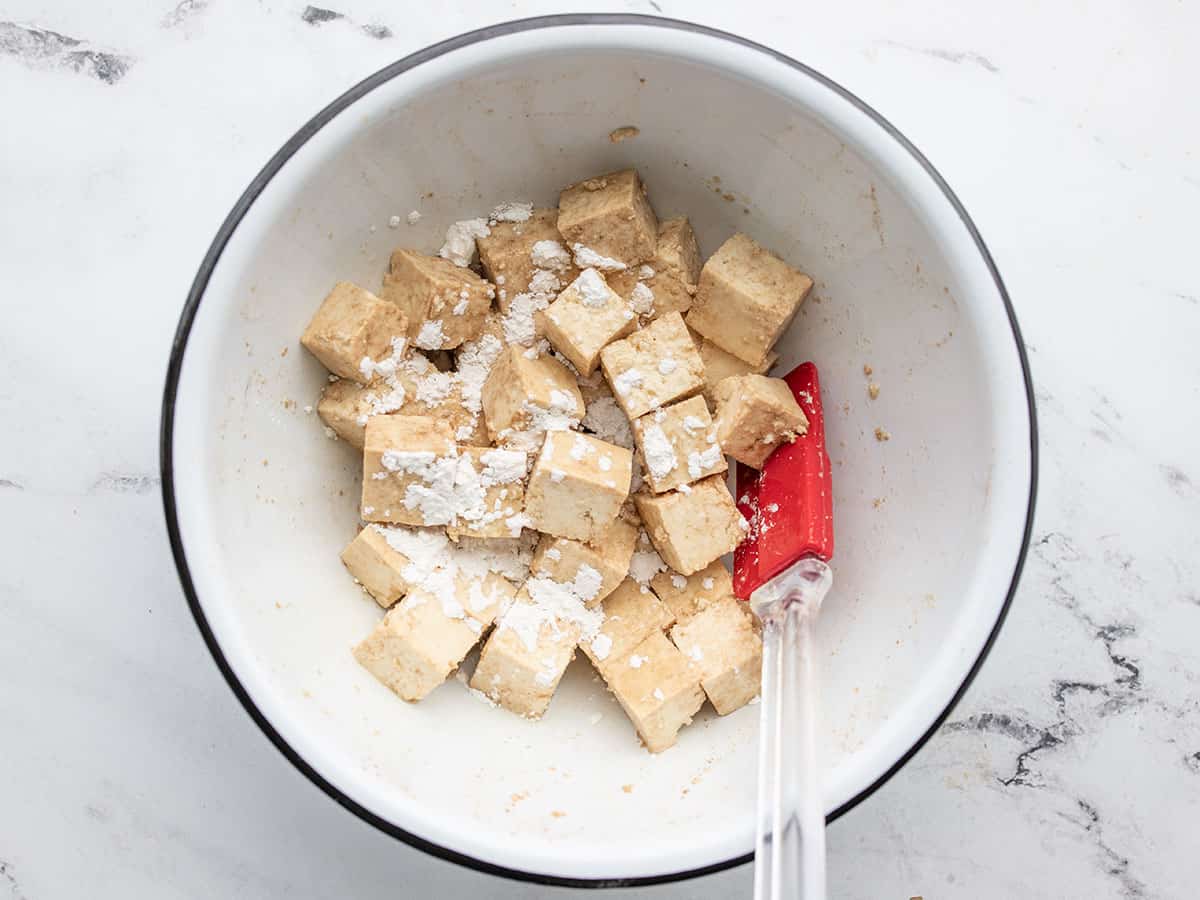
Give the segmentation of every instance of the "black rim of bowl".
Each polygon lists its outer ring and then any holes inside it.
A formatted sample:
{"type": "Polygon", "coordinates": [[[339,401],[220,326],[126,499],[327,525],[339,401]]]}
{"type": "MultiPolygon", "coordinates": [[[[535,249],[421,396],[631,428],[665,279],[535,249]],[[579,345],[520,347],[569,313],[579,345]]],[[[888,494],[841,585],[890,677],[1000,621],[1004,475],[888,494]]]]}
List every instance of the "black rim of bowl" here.
{"type": "Polygon", "coordinates": [[[970,234],[989,271],[1004,304],[1023,375],[1029,417],[1031,478],[1023,538],[1005,599],[994,624],[977,657],[953,697],[922,736],[875,781],[830,814],[826,822],[832,822],[870,796],[910,761],[945,721],[975,678],[1001,629],[1011,605],[1030,544],[1038,477],[1038,451],[1036,414],[1029,362],[1011,301],[991,255],[969,215],[941,175],[904,135],[870,106],[835,82],[804,64],[760,44],[726,32],[685,21],[632,14],[569,14],[535,17],[489,26],[442,41],[412,54],[372,74],[325,107],[292,136],[253,179],[222,224],[206,254],[191,287],[172,344],[161,411],[160,462],[164,508],[171,547],[183,589],[198,628],[224,678],[248,714],[279,751],[314,784],[350,812],[384,832],[434,856],[490,874],[523,881],[560,886],[596,888],[653,885],[715,873],[751,861],[750,853],[698,868],[655,875],[624,878],[580,878],[556,876],[504,867],[432,843],[377,816],[337,789],[300,756],[264,717],[236,676],[210,628],[193,585],[181,539],[174,488],[173,433],[176,398],[187,340],[207,284],[228,241],[252,203],[284,164],[331,119],[378,86],[426,62],[463,47],[515,33],[554,27],[589,25],[638,25],[686,31],[717,38],[754,50],[783,63],[838,94],[866,114],[920,164],[948,200],[970,234]]]}

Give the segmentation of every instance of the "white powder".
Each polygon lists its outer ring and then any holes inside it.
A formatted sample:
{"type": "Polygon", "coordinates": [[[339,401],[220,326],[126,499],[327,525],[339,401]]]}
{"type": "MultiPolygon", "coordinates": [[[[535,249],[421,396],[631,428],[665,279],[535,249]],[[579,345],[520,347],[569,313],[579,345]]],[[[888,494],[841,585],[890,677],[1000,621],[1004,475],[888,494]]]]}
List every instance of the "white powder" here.
{"type": "Polygon", "coordinates": [[[628,660],[629,667],[636,669],[641,667],[647,658],[633,653],[628,660]]]}
{"type": "Polygon", "coordinates": [[[409,225],[414,225],[418,223],[422,217],[422,215],[419,211],[414,209],[408,213],[406,219],[409,225]]]}
{"type": "Polygon", "coordinates": [[[303,412],[306,414],[311,414],[314,409],[312,405],[305,405],[303,408],[303,412]]]}
{"type": "Polygon", "coordinates": [[[706,423],[698,417],[693,415],[688,415],[683,419],[682,426],[685,432],[690,436],[694,436],[705,429],[706,423]]]}
{"type": "Polygon", "coordinates": [[[601,661],[607,659],[611,651],[613,640],[606,634],[600,633],[593,638],[590,643],[591,648],[597,659],[601,661]]]}
{"type": "Polygon", "coordinates": [[[531,576],[525,584],[525,590],[531,602],[515,604],[500,618],[498,628],[512,630],[531,652],[536,649],[539,635],[543,627],[548,627],[557,635],[562,634],[563,625],[572,625],[578,628],[583,639],[590,642],[597,636],[604,617],[601,610],[588,608],[585,604],[598,595],[600,581],[598,572],[582,565],[572,582],[561,583],[543,575],[531,576]]]}
{"type": "Polygon", "coordinates": [[[495,278],[495,283],[500,286],[503,286],[506,282],[506,277],[502,274],[497,274],[495,278]]]}
{"type": "Polygon", "coordinates": [[[777,503],[770,503],[766,508],[769,512],[776,513],[781,509],[777,503]]]}
{"type": "Polygon", "coordinates": [[[719,444],[711,444],[704,452],[691,451],[688,455],[688,472],[691,479],[699,478],[708,470],[717,465],[721,457],[721,450],[719,444]]]}
{"type": "Polygon", "coordinates": [[[686,495],[692,493],[692,489],[691,484],[683,483],[677,486],[677,490],[681,493],[686,495]]]}
{"type": "Polygon", "coordinates": [[[469,307],[469,299],[460,299],[452,309],[452,314],[456,316],[460,316],[464,314],[469,307]]]}
{"type": "Polygon", "coordinates": [[[603,455],[598,458],[597,464],[602,471],[610,471],[612,467],[613,463],[611,456],[603,455]]]}
{"type": "Polygon", "coordinates": [[[582,305],[592,308],[601,308],[607,306],[610,302],[610,292],[602,276],[593,267],[583,271],[573,283],[579,301],[582,305]]]}
{"type": "Polygon", "coordinates": [[[453,373],[433,371],[418,379],[415,394],[418,401],[430,407],[436,406],[444,401],[452,392],[455,380],[453,373]]]}
{"type": "MultiPolygon", "coordinates": [[[[423,477],[425,472],[433,465],[437,458],[437,454],[432,451],[411,451],[387,449],[381,455],[381,465],[389,472],[410,475],[418,475],[423,477]]],[[[386,473],[375,473],[386,478],[386,473]]]]}
{"type": "Polygon", "coordinates": [[[443,323],[437,319],[424,321],[414,342],[417,347],[424,349],[440,349],[444,342],[443,323]]]}
{"type": "Polygon", "coordinates": [[[650,266],[646,264],[642,264],[639,269],[638,276],[640,280],[644,280],[652,278],[655,276],[655,270],[650,266]]]}
{"type": "Polygon", "coordinates": [[[550,406],[551,410],[564,415],[577,416],[579,412],[578,406],[574,395],[570,392],[559,389],[553,389],[550,393],[550,406]]]}
{"type": "Polygon", "coordinates": [[[665,698],[663,691],[659,688],[655,688],[653,692],[654,698],[662,702],[665,698]]]}
{"type": "Polygon", "coordinates": [[[561,483],[565,478],[565,472],[559,469],[551,469],[550,476],[552,482],[557,483],[561,483]]]}
{"type": "Polygon", "coordinates": [[[689,653],[690,658],[695,661],[699,661],[703,659],[704,655],[700,645],[693,645],[689,653]]]}
{"type": "Polygon", "coordinates": [[[466,604],[473,612],[482,613],[503,599],[497,584],[486,585],[485,580],[490,572],[519,581],[523,572],[513,569],[514,560],[519,563],[520,554],[501,542],[464,542],[456,546],[440,530],[372,525],[373,529],[383,536],[390,547],[403,556],[407,562],[401,571],[402,576],[413,588],[419,588],[440,599],[444,613],[451,618],[466,619],[461,596],[464,586],[466,591],[466,604]]]}
{"type": "Polygon", "coordinates": [[[394,336],[390,343],[391,349],[388,356],[377,362],[366,356],[362,357],[359,364],[359,368],[363,384],[367,384],[376,377],[387,379],[393,377],[404,353],[407,342],[405,336],[394,336]]]}
{"type": "Polygon", "coordinates": [[[527,472],[527,457],[524,452],[500,449],[492,449],[481,454],[480,461],[484,465],[480,475],[483,486],[491,486],[522,482],[527,472]]]}
{"type": "Polygon", "coordinates": [[[456,369],[455,376],[460,388],[462,406],[471,416],[472,422],[460,426],[457,438],[463,440],[469,438],[473,432],[482,408],[481,399],[482,388],[496,360],[503,351],[504,345],[497,336],[490,334],[482,334],[475,339],[466,342],[460,347],[456,356],[456,369]]]}
{"type": "Polygon", "coordinates": [[[630,368],[616,377],[613,382],[613,389],[621,396],[627,396],[630,392],[639,387],[644,383],[644,378],[641,372],[635,368],[630,368]]]}
{"type": "Polygon", "coordinates": [[[657,367],[660,374],[667,376],[674,372],[678,367],[678,363],[673,357],[666,357],[659,361],[657,367]]]}
{"type": "Polygon", "coordinates": [[[571,255],[565,246],[559,242],[551,240],[542,240],[535,243],[531,249],[531,260],[534,266],[540,269],[559,271],[567,269],[571,264],[571,255]]]}
{"type": "Polygon", "coordinates": [[[714,587],[715,583],[713,577],[707,577],[702,580],[702,587],[704,591],[711,591],[714,587]]]}
{"type": "Polygon", "coordinates": [[[388,226],[391,228],[398,228],[401,222],[400,216],[396,215],[392,215],[388,221],[388,226]]]}
{"type": "Polygon", "coordinates": [[[476,251],[476,238],[490,236],[490,229],[482,217],[455,222],[446,231],[445,242],[437,254],[461,267],[468,267],[476,251]]]}
{"type": "Polygon", "coordinates": [[[557,548],[551,548],[546,551],[546,557],[552,560],[557,561],[561,560],[561,551],[557,548]]]}
{"type": "Polygon", "coordinates": [[[626,265],[622,262],[602,255],[580,243],[573,243],[572,247],[575,263],[580,269],[589,267],[609,271],[617,271],[627,269],[626,265]]]}
{"type": "Polygon", "coordinates": [[[672,574],[671,581],[673,587],[678,590],[683,590],[687,585],[687,579],[683,576],[679,574],[672,574]]]}
{"type": "Polygon", "coordinates": [[[531,216],[533,203],[517,201],[499,203],[492,211],[488,220],[490,225],[502,222],[508,222],[517,223],[527,221],[531,216]]]}
{"type": "Polygon", "coordinates": [[[634,287],[630,296],[630,302],[633,310],[640,315],[648,316],[654,313],[654,295],[650,288],[641,282],[638,282],[634,287]]]}
{"type": "Polygon", "coordinates": [[[537,269],[532,276],[528,291],[516,294],[509,303],[508,310],[502,320],[502,327],[507,343],[528,346],[536,340],[535,315],[548,307],[555,298],[561,285],[559,279],[553,273],[543,269],[537,269]]]}
{"type": "Polygon", "coordinates": [[[634,443],[629,421],[610,394],[605,394],[591,401],[587,406],[586,413],[582,421],[583,426],[605,441],[632,450],[634,443]]]}
{"type": "Polygon", "coordinates": [[[589,717],[589,721],[592,726],[597,724],[601,721],[603,717],[602,713],[597,712],[593,714],[589,717]]]}
{"type": "Polygon", "coordinates": [[[553,658],[546,658],[541,661],[542,667],[535,675],[535,681],[539,686],[548,687],[553,685],[558,673],[553,658]]]}
{"type": "Polygon", "coordinates": [[[571,458],[576,461],[582,461],[589,454],[595,452],[595,448],[591,442],[581,435],[577,435],[573,442],[570,452],[571,458]]]}
{"type": "Polygon", "coordinates": [[[654,424],[643,428],[642,441],[643,456],[652,476],[659,480],[666,478],[678,465],[678,459],[670,442],[660,425],[654,424]]]}
{"type": "Polygon", "coordinates": [[[667,569],[666,565],[655,550],[636,550],[631,559],[629,571],[629,576],[639,583],[645,585],[658,573],[667,569]]]}

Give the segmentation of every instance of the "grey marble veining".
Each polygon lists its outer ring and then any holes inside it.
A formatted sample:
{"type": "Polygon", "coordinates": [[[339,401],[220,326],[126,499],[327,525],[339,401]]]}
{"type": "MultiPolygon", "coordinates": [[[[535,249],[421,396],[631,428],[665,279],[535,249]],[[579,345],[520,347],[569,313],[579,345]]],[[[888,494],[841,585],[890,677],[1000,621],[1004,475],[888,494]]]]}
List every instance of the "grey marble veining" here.
{"type": "MultiPolygon", "coordinates": [[[[394,897],[543,897],[573,893],[494,880],[421,855],[352,818],[287,765],[244,714],[214,668],[184,605],[166,543],[158,492],[156,417],[168,349],[186,287],[213,232],[255,171],[308,116],[354,82],[405,53],[486,22],[556,10],[551,3],[463,4],[441,13],[372,0],[329,0],[327,6],[203,0],[101,4],[0,0],[0,164],[1,414],[7,426],[0,452],[0,741],[0,900],[64,897],[394,897]]],[[[1188,4],[1048,8],[1023,0],[1001,6],[739,3],[629,0],[588,7],[660,13],[703,21],[774,45],[824,71],[875,105],[929,155],[969,207],[1004,273],[1031,351],[1041,420],[1042,479],[1035,538],[1019,594],[989,662],[939,735],[884,788],[830,828],[831,896],[839,898],[1189,898],[1200,881],[1200,416],[1200,271],[1196,266],[1200,125],[1194,98],[1200,63],[1191,45],[1200,14],[1188,4]]],[[[747,897],[751,877],[744,868],[683,885],[623,892],[628,898],[747,897]]]]}

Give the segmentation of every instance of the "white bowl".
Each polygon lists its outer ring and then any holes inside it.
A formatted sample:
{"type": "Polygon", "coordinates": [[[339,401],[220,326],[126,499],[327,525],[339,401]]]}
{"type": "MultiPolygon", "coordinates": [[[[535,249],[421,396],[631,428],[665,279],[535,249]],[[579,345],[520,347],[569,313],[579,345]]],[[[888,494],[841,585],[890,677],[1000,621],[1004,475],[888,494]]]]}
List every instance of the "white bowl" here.
{"type": "Polygon", "coordinates": [[[828,79],[764,47],[696,26],[642,16],[548,17],[493,27],[436,45],[378,72],[319,113],[263,169],[222,226],[197,276],[176,336],[164,401],[162,459],[166,516],[183,585],[212,654],[244,706],[279,749],[334,799],[382,829],[439,855],[501,874],[572,884],[668,880],[743,862],[752,846],[757,715],[751,706],[725,718],[703,713],[666,754],[650,756],[582,657],[573,664],[546,717],[535,724],[481,704],[452,680],[418,705],[403,704],[357,665],[348,651],[380,617],[343,571],[337,554],[355,532],[359,457],[302,410],[318,396],[326,374],[296,343],[303,326],[336,278],[378,285],[389,251],[400,244],[435,249],[447,224],[513,198],[552,204],[561,185],[595,173],[636,165],[660,215],[689,214],[705,254],[741,229],[815,276],[818,288],[780,344],[780,372],[811,358],[822,368],[836,496],[836,583],[820,622],[826,808],[834,816],[861,800],[902,765],[944,718],[982,661],[1014,591],[1031,525],[1036,463],[1033,401],[1019,332],[998,274],[967,214],[928,162],[880,116],[828,79]],[[641,136],[615,145],[610,130],[636,124],[641,136]],[[881,395],[868,400],[863,365],[872,365],[881,395]],[[417,226],[386,224],[416,207],[423,215],[417,226]]]}

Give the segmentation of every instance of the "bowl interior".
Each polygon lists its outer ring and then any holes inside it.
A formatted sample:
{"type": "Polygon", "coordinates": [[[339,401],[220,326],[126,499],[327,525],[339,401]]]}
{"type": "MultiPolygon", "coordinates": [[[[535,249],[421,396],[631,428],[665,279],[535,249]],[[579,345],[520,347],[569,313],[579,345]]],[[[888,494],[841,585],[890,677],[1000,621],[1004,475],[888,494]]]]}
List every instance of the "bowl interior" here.
{"type": "Polygon", "coordinates": [[[381,615],[346,576],[337,555],[355,533],[360,460],[351,447],[325,438],[313,413],[326,373],[297,345],[300,331],[336,278],[378,287],[390,250],[401,245],[436,250],[447,224],[514,198],[552,205],[562,184],[630,164],[641,170],[659,217],[686,213],[706,255],[735,230],[744,230],[814,276],[817,288],[778,347],[781,372],[808,358],[821,366],[836,496],[836,583],[819,623],[827,807],[832,810],[866,790],[920,738],[960,686],[997,620],[1020,552],[1030,483],[1029,428],[1020,363],[1001,297],[965,225],[922,165],[868,115],[812,76],[755,49],[693,32],[627,25],[553,28],[507,34],[441,52],[362,96],[290,153],[250,205],[216,263],[195,318],[178,383],[173,453],[179,527],[198,602],[233,673],[277,733],[336,789],[385,821],[447,849],[496,865],[562,877],[641,877],[711,865],[746,853],[752,845],[757,711],[749,707],[723,719],[705,711],[668,753],[649,756],[582,656],[573,663],[546,717],[535,724],[487,707],[452,680],[417,706],[401,702],[356,665],[349,651],[381,615]],[[627,124],[641,129],[634,140],[610,143],[609,131],[627,124]],[[868,379],[881,385],[878,400],[867,398],[868,379]],[[413,227],[402,221],[413,208],[423,215],[413,227]]]}

